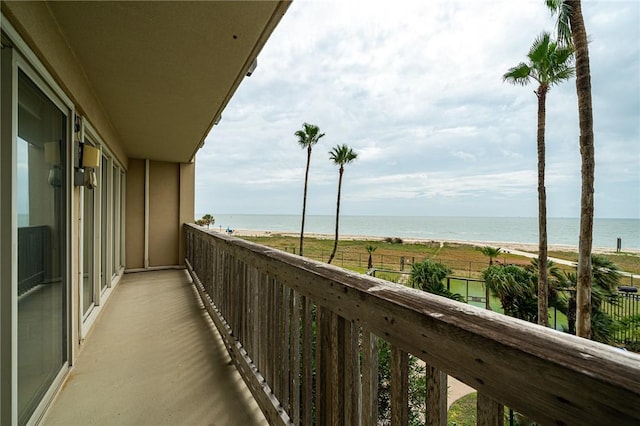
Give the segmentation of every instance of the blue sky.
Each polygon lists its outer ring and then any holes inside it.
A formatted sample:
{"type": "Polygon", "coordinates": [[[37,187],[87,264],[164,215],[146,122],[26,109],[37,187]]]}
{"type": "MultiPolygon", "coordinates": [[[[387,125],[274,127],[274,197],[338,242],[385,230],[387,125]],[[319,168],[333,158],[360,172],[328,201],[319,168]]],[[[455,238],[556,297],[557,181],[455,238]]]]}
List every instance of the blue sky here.
{"type": "MultiPolygon", "coordinates": [[[[553,32],[555,22],[541,1],[294,1],[258,58],[258,67],[251,77],[245,78],[196,157],[196,213],[300,214],[301,210],[306,152],[298,146],[294,134],[306,121],[318,125],[326,135],[313,150],[310,173],[307,214],[334,214],[338,173],[327,154],[334,145],[346,143],[360,155],[357,161],[346,168],[343,186],[341,212],[348,215],[473,216],[533,217],[537,215],[536,109],[535,86],[520,87],[503,83],[501,77],[508,69],[522,61],[535,38],[544,30],[553,32]]],[[[634,1],[583,1],[583,14],[589,35],[596,150],[595,217],[640,218],[640,2],[634,1]]],[[[580,190],[579,131],[574,79],[551,89],[547,99],[546,145],[548,215],[552,217],[579,217],[580,190]]]]}

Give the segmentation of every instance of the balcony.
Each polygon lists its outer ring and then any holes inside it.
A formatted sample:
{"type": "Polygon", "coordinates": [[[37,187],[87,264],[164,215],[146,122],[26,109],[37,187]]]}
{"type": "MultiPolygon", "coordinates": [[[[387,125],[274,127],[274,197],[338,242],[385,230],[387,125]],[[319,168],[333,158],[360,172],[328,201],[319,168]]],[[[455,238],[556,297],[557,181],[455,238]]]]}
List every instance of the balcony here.
{"type": "Polygon", "coordinates": [[[505,405],[543,424],[638,424],[640,417],[640,356],[477,308],[185,224],[186,264],[194,284],[184,271],[146,272],[126,275],[90,337],[71,376],[45,420],[45,424],[105,423],[138,424],[204,424],[215,421],[225,424],[379,424],[378,347],[384,341],[390,345],[391,358],[389,422],[395,425],[407,424],[415,404],[408,393],[410,356],[425,366],[426,399],[419,404],[419,421],[429,425],[446,425],[448,376],[452,376],[478,390],[477,421],[484,426],[502,424],[505,405]],[[203,304],[193,295],[198,292],[203,304]]]}
{"type": "Polygon", "coordinates": [[[42,424],[47,425],[149,425],[172,424],[197,425],[201,424],[252,425],[268,424],[233,365],[218,333],[199,300],[186,271],[172,270],[125,274],[84,346],[77,363],[42,424]]]}

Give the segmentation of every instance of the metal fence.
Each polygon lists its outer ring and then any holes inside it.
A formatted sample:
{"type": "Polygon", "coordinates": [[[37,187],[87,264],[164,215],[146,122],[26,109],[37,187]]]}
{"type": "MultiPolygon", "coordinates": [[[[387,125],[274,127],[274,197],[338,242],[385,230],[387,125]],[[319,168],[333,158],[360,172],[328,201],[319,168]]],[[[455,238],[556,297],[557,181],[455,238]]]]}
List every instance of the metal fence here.
{"type": "Polygon", "coordinates": [[[604,311],[616,321],[618,325],[615,334],[615,340],[622,344],[636,348],[640,347],[640,294],[635,293],[619,292],[616,303],[604,303],[602,307],[604,311]]]}
{"type": "MultiPolygon", "coordinates": [[[[436,260],[441,263],[452,269],[454,275],[471,278],[480,276],[483,270],[487,268],[489,262],[482,262],[452,259],[429,256],[403,256],[390,254],[372,253],[372,263],[375,269],[385,269],[399,271],[399,272],[410,271],[413,264],[425,261],[426,259],[436,260]]],[[[351,251],[344,251],[338,250],[332,264],[343,267],[348,267],[367,268],[369,255],[366,253],[351,251]]],[[[328,250],[317,253],[311,253],[305,252],[305,257],[320,261],[327,261],[331,251],[328,250]]],[[[296,248],[284,248],[284,252],[290,252],[296,255],[296,248]]]]}
{"type": "MultiPolygon", "coordinates": [[[[617,344],[622,345],[636,351],[640,350],[640,294],[624,292],[618,292],[616,303],[604,303],[602,307],[605,313],[612,317],[616,323],[614,334],[614,340],[617,344]]],[[[446,280],[447,289],[463,296],[467,303],[477,307],[486,308],[485,286],[484,280],[455,276],[448,276],[446,280]]],[[[373,269],[369,275],[407,285],[410,272],[387,269],[373,269]]],[[[559,311],[554,307],[549,307],[549,324],[556,330],[566,330],[568,326],[565,314],[559,311]]],[[[494,298],[491,302],[492,311],[502,312],[502,307],[494,298]]]]}

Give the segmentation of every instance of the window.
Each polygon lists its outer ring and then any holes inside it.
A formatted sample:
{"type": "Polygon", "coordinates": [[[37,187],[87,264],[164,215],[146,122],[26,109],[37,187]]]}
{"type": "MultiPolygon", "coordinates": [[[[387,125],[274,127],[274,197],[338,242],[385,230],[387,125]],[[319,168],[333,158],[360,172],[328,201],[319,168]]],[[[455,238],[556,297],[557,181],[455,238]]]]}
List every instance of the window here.
{"type": "Polygon", "coordinates": [[[43,397],[67,361],[67,244],[67,145],[68,111],[62,111],[21,69],[18,73],[18,130],[17,147],[18,241],[18,278],[17,282],[18,306],[17,326],[18,334],[18,407],[19,423],[24,424],[29,420],[43,397]]]}

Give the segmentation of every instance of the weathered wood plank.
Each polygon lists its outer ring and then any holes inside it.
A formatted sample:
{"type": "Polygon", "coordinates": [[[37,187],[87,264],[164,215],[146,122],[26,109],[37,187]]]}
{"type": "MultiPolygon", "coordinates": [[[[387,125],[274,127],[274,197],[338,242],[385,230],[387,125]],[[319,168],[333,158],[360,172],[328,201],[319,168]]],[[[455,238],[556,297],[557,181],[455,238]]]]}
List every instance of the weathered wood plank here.
{"type": "Polygon", "coordinates": [[[392,426],[403,426],[408,424],[408,354],[397,347],[392,345],[391,352],[391,422],[392,426]]]}
{"type": "Polygon", "coordinates": [[[362,351],[363,355],[362,368],[362,425],[372,425],[377,424],[378,414],[378,352],[377,337],[366,330],[362,330],[362,351]]]}
{"type": "Polygon", "coordinates": [[[291,412],[290,397],[291,387],[290,389],[291,359],[290,355],[291,345],[291,317],[291,289],[282,285],[280,289],[281,297],[280,328],[281,338],[281,358],[280,362],[281,376],[281,396],[280,400],[287,412],[291,412]]]}
{"type": "Polygon", "coordinates": [[[336,425],[345,424],[345,388],[344,384],[347,379],[348,373],[346,369],[346,355],[345,353],[347,322],[341,317],[333,313],[331,315],[332,319],[331,336],[332,336],[331,373],[332,411],[333,415],[331,424],[336,425]]]}
{"type": "MultiPolygon", "coordinates": [[[[254,368],[250,358],[248,357],[239,344],[235,344],[231,338],[231,329],[223,319],[220,313],[212,303],[204,303],[206,309],[223,338],[232,359],[243,379],[260,407],[268,422],[273,425],[293,425],[288,415],[281,407],[279,401],[275,398],[268,385],[254,368]]],[[[208,302],[208,298],[204,287],[193,270],[189,262],[185,262],[194,282],[194,284],[203,302],[208,302]]]]}
{"type": "Polygon", "coordinates": [[[291,407],[290,416],[294,424],[299,424],[301,419],[300,407],[301,395],[301,362],[302,358],[301,343],[301,296],[295,290],[291,299],[291,310],[292,312],[290,326],[290,336],[291,342],[290,346],[291,368],[291,397],[290,401],[291,407]]]}
{"type": "Polygon", "coordinates": [[[359,328],[353,322],[349,321],[345,325],[344,348],[344,377],[343,381],[344,389],[344,420],[346,424],[353,425],[359,425],[361,422],[361,389],[360,350],[359,342],[360,338],[359,328]]]}
{"type": "Polygon", "coordinates": [[[426,407],[425,424],[428,426],[447,426],[447,393],[448,389],[447,378],[447,374],[440,370],[427,364],[425,369],[426,377],[426,407]]]}
{"type": "Polygon", "coordinates": [[[330,416],[330,404],[328,400],[327,387],[328,360],[327,362],[328,352],[327,346],[329,345],[328,338],[327,309],[320,306],[316,306],[316,361],[315,376],[316,380],[315,411],[316,421],[318,425],[323,425],[328,424],[330,416]]]}
{"type": "Polygon", "coordinates": [[[309,299],[305,296],[301,296],[302,306],[302,350],[301,399],[301,414],[302,424],[312,424],[312,411],[314,403],[313,398],[313,361],[312,357],[313,353],[313,336],[312,334],[314,321],[313,314],[313,306],[309,299]]]}
{"type": "Polygon", "coordinates": [[[477,426],[502,426],[504,423],[504,406],[487,395],[480,392],[477,393],[477,426]]]}
{"type": "Polygon", "coordinates": [[[283,398],[283,377],[284,373],[283,368],[283,347],[282,318],[283,300],[282,287],[276,278],[273,278],[274,303],[273,324],[273,337],[272,341],[274,365],[273,366],[273,373],[274,371],[273,382],[274,392],[280,401],[282,402],[283,398]]]}
{"type": "Polygon", "coordinates": [[[636,355],[620,352],[599,344],[497,314],[361,275],[230,237],[212,234],[187,225],[186,229],[220,250],[278,278],[281,282],[317,303],[383,337],[394,345],[419,357],[429,364],[454,376],[501,402],[544,424],[598,423],[639,424],[640,414],[634,407],[640,406],[640,366],[636,355]]]}

